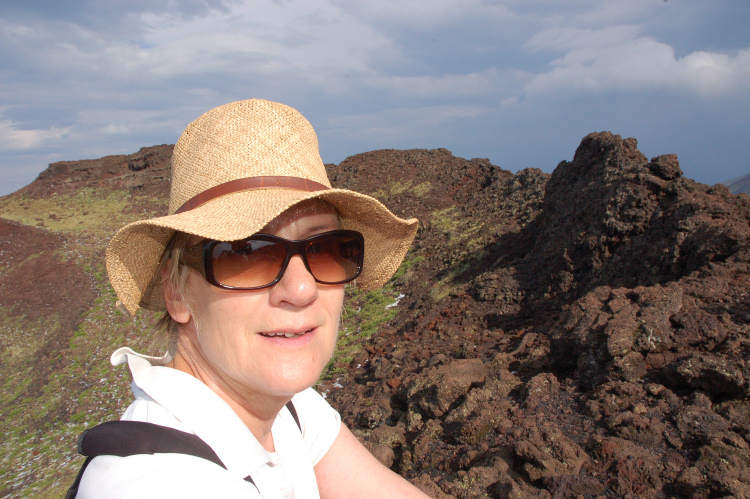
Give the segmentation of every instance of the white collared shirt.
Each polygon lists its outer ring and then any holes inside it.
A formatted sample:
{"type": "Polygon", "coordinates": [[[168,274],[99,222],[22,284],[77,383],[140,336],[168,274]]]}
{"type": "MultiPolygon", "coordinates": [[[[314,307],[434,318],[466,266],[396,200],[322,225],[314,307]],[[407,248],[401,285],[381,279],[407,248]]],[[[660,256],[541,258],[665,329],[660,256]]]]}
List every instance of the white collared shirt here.
{"type": "Polygon", "coordinates": [[[133,376],[132,390],[136,398],[120,419],[154,423],[197,435],[213,449],[227,469],[203,459],[183,454],[145,454],[126,457],[100,456],[92,460],[83,476],[77,498],[120,498],[179,497],[184,498],[231,497],[294,498],[320,498],[313,468],[330,448],[339,432],[341,416],[316,392],[311,388],[294,396],[293,403],[300,419],[300,430],[286,407],[281,410],[271,429],[276,452],[267,452],[229,405],[203,383],[188,374],[165,366],[171,358],[140,355],[128,348],[120,348],[110,357],[113,365],[128,363],[133,376]],[[256,486],[243,479],[251,475],[256,486]]]}

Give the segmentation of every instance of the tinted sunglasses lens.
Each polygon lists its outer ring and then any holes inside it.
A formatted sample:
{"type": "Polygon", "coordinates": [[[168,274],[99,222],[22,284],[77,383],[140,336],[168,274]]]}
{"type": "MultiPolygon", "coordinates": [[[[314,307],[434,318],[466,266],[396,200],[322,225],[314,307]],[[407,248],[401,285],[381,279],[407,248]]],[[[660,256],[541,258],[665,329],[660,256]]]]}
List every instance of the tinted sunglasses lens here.
{"type": "Polygon", "coordinates": [[[286,247],[282,244],[270,241],[256,240],[246,240],[231,242],[222,242],[215,245],[212,249],[211,258],[214,278],[219,284],[234,288],[252,288],[265,286],[275,281],[281,270],[286,257],[287,251],[286,247]]]}
{"type": "Polygon", "coordinates": [[[347,282],[356,278],[360,271],[362,262],[363,248],[362,242],[357,238],[345,235],[332,234],[324,236],[308,243],[305,248],[305,256],[310,270],[314,278],[321,283],[333,284],[347,282]]]}

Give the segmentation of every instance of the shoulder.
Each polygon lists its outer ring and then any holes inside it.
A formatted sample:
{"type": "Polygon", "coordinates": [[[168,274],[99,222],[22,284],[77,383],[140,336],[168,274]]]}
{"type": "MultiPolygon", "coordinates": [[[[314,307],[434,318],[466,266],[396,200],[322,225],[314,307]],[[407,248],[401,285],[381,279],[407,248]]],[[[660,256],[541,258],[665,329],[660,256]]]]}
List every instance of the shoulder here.
{"type": "Polygon", "coordinates": [[[301,408],[307,406],[314,409],[336,412],[330,405],[322,395],[312,388],[309,388],[297,394],[291,399],[294,405],[301,408]]]}
{"type": "Polygon", "coordinates": [[[221,467],[203,459],[181,454],[141,454],[126,457],[108,456],[98,456],[91,461],[82,478],[78,495],[78,499],[95,498],[117,499],[134,497],[147,498],[179,497],[184,498],[225,497],[260,497],[255,487],[240,477],[236,477],[221,467]]]}
{"type": "Polygon", "coordinates": [[[292,402],[299,418],[303,438],[310,455],[313,465],[317,464],[329,449],[338,435],[341,424],[340,414],[318,393],[314,389],[310,388],[294,396],[292,402]]]}
{"type": "Polygon", "coordinates": [[[297,394],[293,397],[291,402],[295,409],[299,418],[303,433],[309,430],[316,431],[317,428],[332,425],[338,427],[341,419],[339,413],[317,392],[314,389],[310,388],[297,394]]]}

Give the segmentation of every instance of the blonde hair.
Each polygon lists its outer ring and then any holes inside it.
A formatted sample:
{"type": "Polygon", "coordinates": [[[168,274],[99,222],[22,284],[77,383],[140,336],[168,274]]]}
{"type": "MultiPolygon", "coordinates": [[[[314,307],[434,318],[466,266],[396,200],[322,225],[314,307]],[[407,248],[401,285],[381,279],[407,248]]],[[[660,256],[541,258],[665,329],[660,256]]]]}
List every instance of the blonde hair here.
{"type": "MultiPolygon", "coordinates": [[[[161,276],[163,289],[170,289],[179,295],[182,300],[189,300],[189,293],[187,282],[190,271],[190,267],[184,264],[184,252],[189,246],[191,235],[183,232],[176,231],[171,238],[162,255],[157,275],[161,276]]],[[[155,342],[161,351],[166,347],[171,356],[175,354],[179,336],[178,327],[179,323],[172,318],[168,311],[165,311],[161,318],[156,322],[156,329],[155,342]]]]}

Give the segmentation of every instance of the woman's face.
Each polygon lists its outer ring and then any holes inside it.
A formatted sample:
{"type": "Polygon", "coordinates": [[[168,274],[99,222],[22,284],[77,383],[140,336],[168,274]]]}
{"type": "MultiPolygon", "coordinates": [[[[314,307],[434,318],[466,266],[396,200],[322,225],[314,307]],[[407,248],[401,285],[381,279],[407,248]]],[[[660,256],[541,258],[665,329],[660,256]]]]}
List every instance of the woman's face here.
{"type": "MultiPolygon", "coordinates": [[[[256,396],[288,397],[313,385],[332,355],[336,341],[344,294],[344,285],[319,285],[307,270],[300,256],[296,254],[290,261],[281,281],[271,287],[247,292],[226,291],[211,285],[197,272],[191,271],[187,284],[190,297],[187,314],[190,318],[180,327],[181,341],[188,340],[191,344],[193,362],[198,364],[202,377],[207,375],[223,390],[228,390],[244,398],[256,396]]],[[[261,231],[294,241],[339,228],[338,218],[333,209],[324,203],[311,201],[294,207],[273,220],[261,231]]]]}

